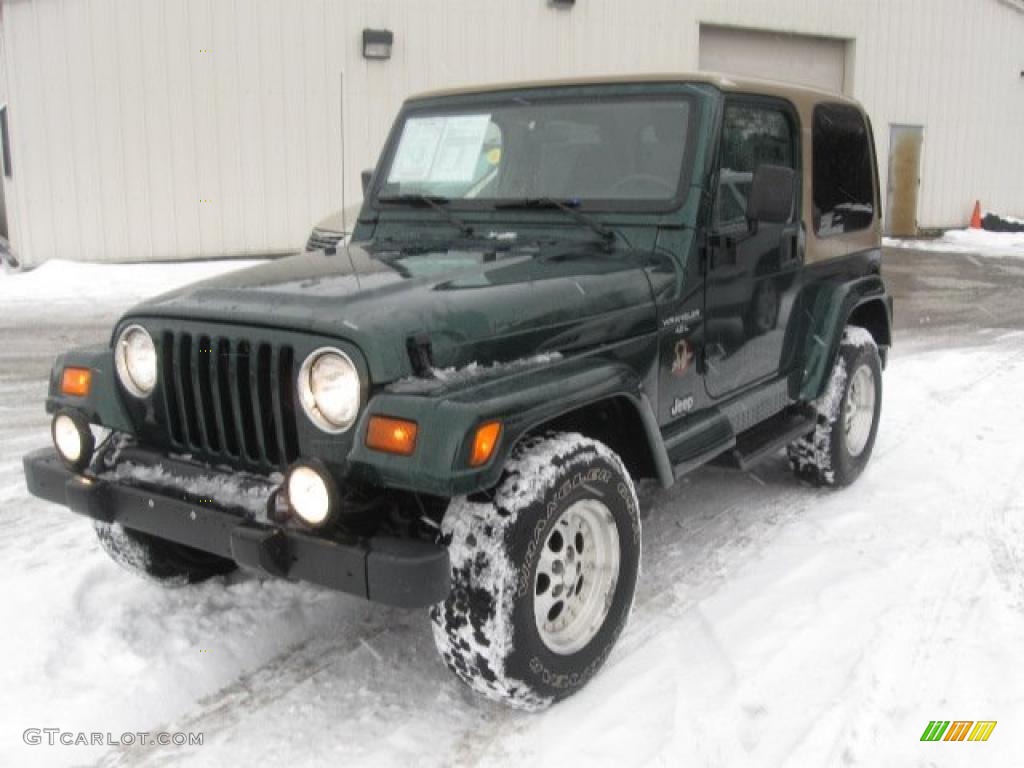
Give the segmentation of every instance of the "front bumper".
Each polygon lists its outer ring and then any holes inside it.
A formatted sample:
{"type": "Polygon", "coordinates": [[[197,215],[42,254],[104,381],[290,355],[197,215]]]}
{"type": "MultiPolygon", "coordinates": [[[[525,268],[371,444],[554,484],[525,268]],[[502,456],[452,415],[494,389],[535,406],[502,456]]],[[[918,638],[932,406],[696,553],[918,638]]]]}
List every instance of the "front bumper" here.
{"type": "Polygon", "coordinates": [[[80,514],[231,559],[239,565],[265,575],[306,581],[374,601],[407,608],[425,607],[446,599],[450,586],[450,567],[447,549],[429,542],[378,536],[338,541],[309,533],[256,522],[240,514],[165,493],[113,481],[79,475],[66,468],[52,447],[26,455],[23,462],[28,490],[37,497],[66,506],[80,514]]]}

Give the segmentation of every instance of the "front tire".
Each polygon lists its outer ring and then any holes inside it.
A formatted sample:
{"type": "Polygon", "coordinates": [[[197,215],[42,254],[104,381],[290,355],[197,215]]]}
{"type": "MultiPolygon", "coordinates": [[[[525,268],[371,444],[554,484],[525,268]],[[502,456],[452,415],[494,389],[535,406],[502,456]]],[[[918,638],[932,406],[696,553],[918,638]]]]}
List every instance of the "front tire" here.
{"type": "Polygon", "coordinates": [[[878,428],[882,396],[882,382],[880,358],[875,341],[866,328],[847,326],[825,393],[816,402],[817,417],[815,429],[811,434],[790,444],[787,450],[790,465],[797,477],[819,486],[845,487],[857,479],[870,459],[878,428]]]}
{"type": "Polygon", "coordinates": [[[486,498],[462,497],[453,500],[442,523],[452,565],[452,588],[448,598],[431,609],[435,642],[448,668],[475,691],[518,708],[536,710],[568,696],[583,686],[600,669],[625,625],[632,604],[640,563],[640,526],[637,497],[630,476],[618,456],[603,444],[577,434],[558,434],[526,440],[516,448],[493,495],[486,498]]]}
{"type": "Polygon", "coordinates": [[[237,568],[236,564],[229,560],[120,526],[96,521],[95,528],[101,546],[111,559],[130,572],[166,587],[178,587],[201,582],[218,575],[230,573],[237,568]]]}

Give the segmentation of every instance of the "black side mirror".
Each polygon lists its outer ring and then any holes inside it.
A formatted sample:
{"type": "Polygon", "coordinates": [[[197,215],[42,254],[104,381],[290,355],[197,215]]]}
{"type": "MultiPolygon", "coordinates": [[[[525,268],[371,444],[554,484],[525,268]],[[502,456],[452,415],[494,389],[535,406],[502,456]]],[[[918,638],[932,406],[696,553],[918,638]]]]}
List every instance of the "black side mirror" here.
{"type": "Polygon", "coordinates": [[[792,215],[796,196],[796,175],[793,169],[783,166],[760,164],[754,171],[746,213],[747,219],[754,222],[777,223],[784,223],[789,221],[792,215]]]}
{"type": "Polygon", "coordinates": [[[364,198],[368,192],[373,177],[374,171],[373,169],[366,169],[361,172],[361,180],[364,198]]]}

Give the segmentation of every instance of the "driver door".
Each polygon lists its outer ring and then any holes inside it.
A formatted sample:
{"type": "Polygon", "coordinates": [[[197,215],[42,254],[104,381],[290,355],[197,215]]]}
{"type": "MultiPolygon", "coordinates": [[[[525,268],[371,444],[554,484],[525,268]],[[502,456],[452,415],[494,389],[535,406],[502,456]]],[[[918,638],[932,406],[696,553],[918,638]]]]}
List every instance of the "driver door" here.
{"type": "Polygon", "coordinates": [[[800,179],[799,126],[795,110],[784,100],[737,96],[726,101],[721,132],[715,205],[713,210],[705,297],[706,315],[705,387],[711,398],[724,398],[751,385],[787,372],[790,364],[784,343],[796,292],[802,256],[799,239],[800,201],[799,183],[790,221],[778,223],[749,221],[747,203],[755,170],[763,164],[791,167],[800,179]]]}

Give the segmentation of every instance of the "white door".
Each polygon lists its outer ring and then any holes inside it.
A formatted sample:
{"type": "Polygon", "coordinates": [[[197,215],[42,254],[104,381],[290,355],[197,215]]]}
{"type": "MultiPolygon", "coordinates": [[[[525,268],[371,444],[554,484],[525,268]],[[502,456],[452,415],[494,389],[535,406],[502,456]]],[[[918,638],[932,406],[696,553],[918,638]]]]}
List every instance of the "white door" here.
{"type": "Polygon", "coordinates": [[[841,39],[707,25],[700,26],[699,67],[703,70],[798,83],[842,93],[846,86],[846,53],[848,41],[841,39]]]}

